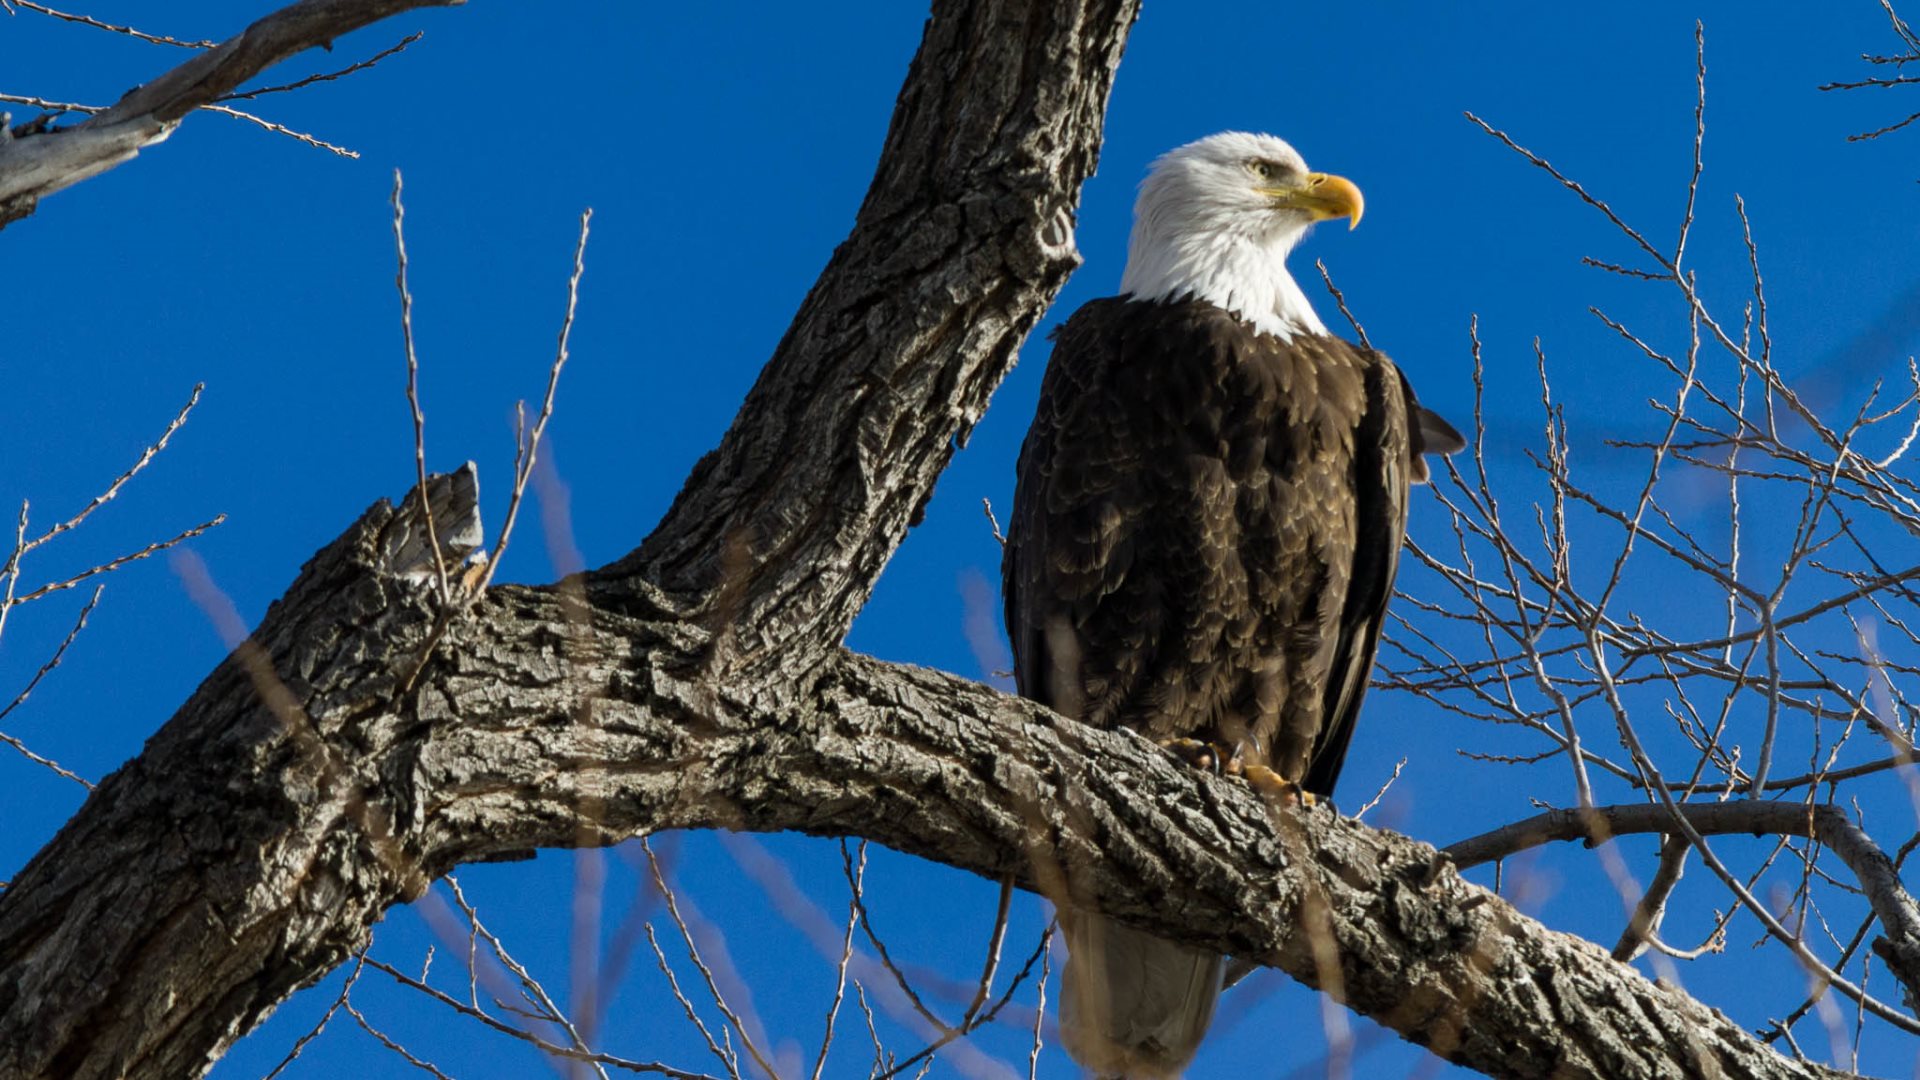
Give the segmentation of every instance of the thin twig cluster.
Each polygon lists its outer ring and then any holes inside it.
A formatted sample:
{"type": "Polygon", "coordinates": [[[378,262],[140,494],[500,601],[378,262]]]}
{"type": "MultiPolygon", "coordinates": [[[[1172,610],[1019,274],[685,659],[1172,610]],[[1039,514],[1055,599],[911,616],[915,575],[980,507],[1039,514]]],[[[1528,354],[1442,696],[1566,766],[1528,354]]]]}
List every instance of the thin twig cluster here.
{"type": "MultiPolygon", "coordinates": [[[[358,152],[225,103],[298,90],[319,83],[329,82],[372,68],[380,62],[407,49],[423,36],[417,31],[393,45],[342,68],[315,73],[290,82],[231,93],[198,108],[203,111],[219,113],[252,123],[263,129],[346,158],[359,158],[358,152]]],[[[125,25],[111,23],[82,14],[68,13],[28,0],[8,0],[2,7],[11,15],[22,9],[74,24],[93,28],[147,43],[199,50],[215,48],[221,43],[209,40],[187,40],[166,35],[150,33],[125,25]]],[[[107,111],[108,106],[53,100],[33,95],[0,93],[0,103],[22,105],[42,110],[44,114],[29,124],[43,126],[65,113],[92,115],[107,111]]],[[[0,113],[0,134],[10,122],[0,113]]]]}
{"type": "Polygon", "coordinates": [[[1376,678],[1469,720],[1520,729],[1538,748],[1521,753],[1462,752],[1485,763],[1556,768],[1565,783],[1563,831],[1521,821],[1449,849],[1464,866],[1501,858],[1554,839],[1594,844],[1624,906],[1618,959],[1650,952],[1657,970],[1722,949],[1734,916],[1746,912],[1808,972],[1812,990],[1768,1032],[1792,1046],[1791,1027],[1838,991],[1855,1011],[1851,1034],[1826,1017],[1837,1057],[1848,1057],[1867,1016],[1906,1032],[1920,1032],[1911,1012],[1885,998],[1920,1000],[1913,974],[1889,958],[1899,992],[1869,993],[1877,954],[1891,958],[1919,924],[1898,872],[1920,835],[1897,821],[1867,822],[1854,784],[1897,783],[1910,774],[1920,702],[1920,565],[1911,557],[1920,529],[1920,489],[1908,457],[1920,432],[1920,370],[1911,363],[1893,385],[1872,384],[1841,415],[1783,370],[1770,329],[1760,250],[1743,200],[1734,199],[1748,275],[1738,316],[1721,316],[1687,256],[1699,201],[1707,72],[1701,41],[1692,160],[1676,240],[1661,247],[1578,181],[1476,115],[1467,119],[1602,216],[1637,256],[1630,264],[1585,257],[1586,264],[1666,291],[1679,332],[1671,346],[1594,306],[1590,313],[1663,388],[1649,402],[1651,434],[1604,440],[1604,469],[1582,459],[1581,417],[1556,395],[1547,350],[1534,340],[1542,448],[1528,452],[1531,475],[1499,475],[1488,466],[1484,348],[1477,318],[1467,329],[1476,395],[1470,463],[1446,466],[1431,488],[1447,540],[1409,542],[1415,564],[1376,678]],[[1719,880],[1715,914],[1698,944],[1672,944],[1662,936],[1662,918],[1691,857],[1719,880]],[[1664,834],[1648,887],[1639,887],[1610,837],[1643,830],[1664,834]],[[1769,851],[1744,866],[1707,840],[1710,835],[1770,833],[1769,851]],[[1870,825],[1905,838],[1891,858],[1869,839],[1870,825]]]}
{"type": "MultiPolygon", "coordinates": [[[[157,439],[148,445],[130,466],[76,512],[36,532],[31,526],[31,501],[23,498],[20,502],[11,544],[3,548],[5,561],[0,561],[0,636],[5,634],[11,614],[16,610],[90,583],[94,587],[63,637],[17,692],[0,704],[0,725],[4,725],[54,670],[60,666],[102,598],[105,586],[104,576],[186,542],[223,523],[225,514],[186,528],[169,537],[94,564],[81,571],[27,584],[27,557],[80,527],[117,496],[164,451],[199,401],[204,385],[195,385],[191,395],[157,439]]],[[[48,757],[35,752],[21,739],[0,727],[0,742],[28,760],[90,790],[93,783],[48,757]]]]}
{"type": "MultiPolygon", "coordinates": [[[[1906,75],[1905,66],[1920,60],[1920,37],[1899,15],[1889,0],[1879,0],[1903,51],[1890,55],[1862,53],[1861,60],[1884,70],[1891,67],[1893,74],[1871,76],[1863,79],[1828,83],[1818,87],[1823,91],[1847,91],[1871,88],[1888,89],[1920,84],[1920,76],[1906,75]]],[[[1902,119],[1872,130],[1848,136],[1848,141],[1862,141],[1875,139],[1906,127],[1920,119],[1920,111],[1915,111],[1902,119]]]]}

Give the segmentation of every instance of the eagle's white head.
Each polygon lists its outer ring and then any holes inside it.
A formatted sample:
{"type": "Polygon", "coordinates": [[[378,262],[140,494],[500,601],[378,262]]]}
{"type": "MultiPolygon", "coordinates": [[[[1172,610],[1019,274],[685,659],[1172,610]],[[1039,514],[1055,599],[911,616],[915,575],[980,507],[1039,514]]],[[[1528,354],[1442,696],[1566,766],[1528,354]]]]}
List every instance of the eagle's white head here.
{"type": "Polygon", "coordinates": [[[1344,217],[1357,226],[1364,208],[1360,189],[1343,177],[1309,171],[1301,155],[1281,139],[1261,134],[1225,131],[1175,149],[1156,159],[1140,189],[1121,292],[1142,300],[1198,299],[1213,303],[1286,340],[1298,333],[1326,333],[1325,327],[1286,268],[1285,257],[1315,221],[1344,217]]]}

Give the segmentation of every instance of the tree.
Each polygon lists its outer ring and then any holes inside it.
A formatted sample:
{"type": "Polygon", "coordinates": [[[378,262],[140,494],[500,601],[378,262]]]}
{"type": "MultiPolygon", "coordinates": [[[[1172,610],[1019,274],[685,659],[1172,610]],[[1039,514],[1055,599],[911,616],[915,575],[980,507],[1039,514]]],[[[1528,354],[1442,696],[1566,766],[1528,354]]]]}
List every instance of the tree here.
{"type": "MultiPolygon", "coordinates": [[[[1271,964],[1453,1060],[1492,1075],[1827,1075],[1821,1067],[1781,1056],[1703,1004],[1529,918],[1422,843],[1327,813],[1275,812],[1231,782],[1195,774],[1135,740],[1079,728],[973,682],[850,653],[840,639],[1016,352],[1074,266],[1072,214],[1099,147],[1105,100],[1135,7],[1119,0],[1067,6],[958,0],[938,6],[904,87],[868,200],[718,449],[699,462],[665,520],[627,557],[546,588],[488,585],[472,484],[421,476],[399,509],[378,502],[316,556],[259,627],[0,895],[0,1070],[10,1075],[172,1075],[196,1071],[293,991],[356,953],[379,915],[460,864],[547,847],[593,846],[674,828],[784,829],[868,839],[1055,897],[1070,892],[1160,934],[1271,964]]],[[[1421,554],[1460,599],[1451,613],[1516,640],[1551,711],[1512,700],[1514,714],[1598,770],[1571,717],[1581,695],[1608,706],[1630,751],[1620,779],[1667,791],[1605,661],[1621,648],[1675,657],[1678,700],[1725,642],[1660,636],[1571,585],[1565,530],[1549,526],[1543,562],[1505,526],[1486,474],[1448,489],[1463,538],[1461,561],[1421,554]],[[1512,569],[1504,587],[1472,570],[1476,542],[1512,569]],[[1553,668],[1584,650],[1592,668],[1553,668]]],[[[1621,267],[1677,288],[1690,325],[1731,353],[1757,408],[1796,412],[1828,454],[1815,456],[1731,404],[1716,427],[1688,435],[1687,395],[1709,395],[1685,353],[1674,416],[1639,499],[1591,504],[1716,582],[1717,563],[1673,533],[1644,526],[1661,464],[1686,460],[1764,484],[1792,465],[1813,506],[1858,505],[1902,527],[1905,482],[1852,449],[1855,427],[1825,425],[1741,334],[1718,331],[1681,259],[1680,249],[1641,243],[1649,267],[1621,267]],[[1740,455],[1775,463],[1749,477],[1740,455]]],[[[413,5],[307,1],[272,15],[74,129],[30,123],[0,152],[0,205],[17,221],[45,194],[116,164],[283,56],[413,5]]],[[[1837,805],[1764,802],[1603,810],[1578,768],[1577,810],[1452,849],[1457,864],[1535,840],[1642,831],[1680,834],[1702,855],[1723,828],[1813,835],[1873,889],[1883,958],[1907,984],[1917,923],[1893,865],[1837,805]]],[[[1414,659],[1388,676],[1425,694],[1480,699],[1513,681],[1513,656],[1492,646],[1489,664],[1420,651],[1418,627],[1399,639],[1414,659]]],[[[1834,568],[1844,587],[1800,618],[1761,597],[1764,628],[1722,635],[1779,649],[1787,626],[1860,603],[1904,601],[1905,572],[1834,568]]],[[[1732,680],[1782,711],[1829,708],[1793,694],[1809,675],[1770,661],[1767,677],[1732,680]]],[[[1556,412],[1543,470],[1556,509],[1581,500],[1556,412]]],[[[1745,771],[1708,736],[1699,753],[1719,784],[1768,791],[1769,768],[1745,771]]],[[[513,502],[527,486],[548,409],[529,417],[513,502]]],[[[1804,563],[1832,538],[1809,524],[1788,563],[1804,563]]],[[[1652,942],[1658,887],[1624,949],[1652,942]]],[[[1847,778],[1828,765],[1792,787],[1802,794],[1847,778]]],[[[1670,844],[1661,864],[1673,878],[1687,849],[1670,844]]]]}

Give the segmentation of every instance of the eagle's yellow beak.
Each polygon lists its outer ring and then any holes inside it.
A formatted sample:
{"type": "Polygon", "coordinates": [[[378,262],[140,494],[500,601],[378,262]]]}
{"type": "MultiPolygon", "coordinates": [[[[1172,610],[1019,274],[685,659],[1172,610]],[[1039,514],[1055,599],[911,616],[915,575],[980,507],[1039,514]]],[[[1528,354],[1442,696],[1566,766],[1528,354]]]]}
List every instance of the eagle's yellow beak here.
{"type": "Polygon", "coordinates": [[[1274,199],[1277,205],[1305,211],[1315,221],[1342,218],[1350,219],[1350,228],[1358,226],[1364,211],[1364,199],[1358,187],[1348,179],[1337,175],[1316,172],[1307,174],[1300,186],[1275,187],[1259,189],[1260,193],[1274,199]]]}

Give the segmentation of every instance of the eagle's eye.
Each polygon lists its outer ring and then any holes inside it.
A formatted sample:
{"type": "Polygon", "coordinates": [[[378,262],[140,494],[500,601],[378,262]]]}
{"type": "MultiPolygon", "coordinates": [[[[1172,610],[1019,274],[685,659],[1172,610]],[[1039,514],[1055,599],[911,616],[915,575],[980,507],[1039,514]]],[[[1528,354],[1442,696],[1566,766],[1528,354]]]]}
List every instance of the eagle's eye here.
{"type": "Polygon", "coordinates": [[[1275,168],[1268,162],[1256,159],[1248,162],[1247,168],[1259,179],[1264,181],[1271,179],[1275,168]]]}

